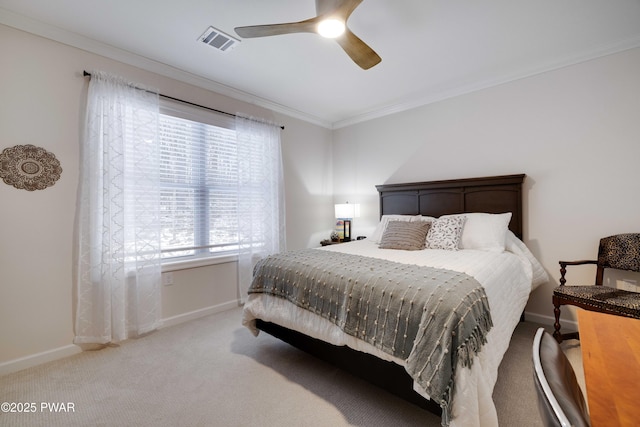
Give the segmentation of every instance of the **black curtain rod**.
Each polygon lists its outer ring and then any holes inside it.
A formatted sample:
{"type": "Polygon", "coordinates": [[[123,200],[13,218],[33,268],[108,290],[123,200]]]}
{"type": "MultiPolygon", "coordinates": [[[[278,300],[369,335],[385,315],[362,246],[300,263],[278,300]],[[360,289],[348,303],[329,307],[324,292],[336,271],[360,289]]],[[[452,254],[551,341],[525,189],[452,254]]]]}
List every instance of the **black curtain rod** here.
{"type": "MultiPolygon", "coordinates": [[[[193,106],[204,109],[216,112],[222,114],[234,117],[238,117],[236,114],[230,113],[212,108],[180,99],[162,94],[159,93],[158,96],[175,101],[193,106]]],[[[85,77],[91,77],[91,73],[90,73],[85,70],[82,75],[85,77]]],[[[282,125],[278,126],[283,130],[286,128],[282,125]]]]}

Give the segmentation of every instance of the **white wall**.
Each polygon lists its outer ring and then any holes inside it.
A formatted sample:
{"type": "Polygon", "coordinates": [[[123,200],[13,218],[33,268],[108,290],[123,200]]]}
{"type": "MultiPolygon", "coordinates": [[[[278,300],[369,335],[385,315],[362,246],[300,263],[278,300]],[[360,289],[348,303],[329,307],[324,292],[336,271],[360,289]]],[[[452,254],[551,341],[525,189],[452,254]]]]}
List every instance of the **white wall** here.
{"type": "MultiPolygon", "coordinates": [[[[354,221],[354,234],[367,234],[379,216],[376,184],[434,180],[525,173],[524,232],[526,242],[551,275],[553,281],[533,292],[527,308],[530,318],[548,321],[552,316],[551,291],[559,277],[558,259],[594,259],[600,238],[611,234],[640,231],[640,49],[636,49],[436,103],[409,111],[351,126],[334,131],[334,175],[335,201],[361,202],[363,217],[354,221]]],[[[570,273],[572,278],[584,278],[588,284],[593,282],[593,273],[587,266],[583,272],[570,273]]]]}
{"type": "MultiPolygon", "coordinates": [[[[80,134],[88,81],[81,76],[83,70],[101,69],[159,89],[161,93],[229,112],[241,111],[285,124],[282,139],[286,199],[293,203],[287,203],[287,241],[290,248],[317,246],[321,236],[327,235],[332,225],[331,136],[329,130],[201,89],[68,46],[0,25],[0,150],[16,145],[32,144],[47,149],[59,159],[64,172],[54,187],[32,192],[19,190],[0,182],[0,374],[77,351],[73,344],[73,276],[74,220],[78,179],[80,134]]],[[[202,268],[174,272],[174,285],[163,288],[162,316],[171,324],[201,314],[236,305],[236,263],[226,263],[202,268]]]]}

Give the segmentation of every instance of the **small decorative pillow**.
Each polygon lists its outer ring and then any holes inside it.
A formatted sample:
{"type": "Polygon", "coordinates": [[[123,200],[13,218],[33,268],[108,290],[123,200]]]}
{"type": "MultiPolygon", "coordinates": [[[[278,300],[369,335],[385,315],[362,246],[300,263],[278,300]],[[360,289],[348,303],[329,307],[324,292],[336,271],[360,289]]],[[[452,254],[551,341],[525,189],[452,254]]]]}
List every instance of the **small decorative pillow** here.
{"type": "Polygon", "coordinates": [[[391,214],[389,215],[383,215],[381,218],[379,223],[369,239],[374,242],[379,244],[389,222],[390,221],[407,221],[405,222],[413,221],[416,217],[416,215],[405,215],[391,214]]]}
{"type": "Polygon", "coordinates": [[[381,239],[379,248],[384,249],[417,250],[424,249],[426,236],[431,226],[430,222],[389,221],[381,239]]]}
{"type": "Polygon", "coordinates": [[[426,237],[426,248],[431,249],[441,249],[457,251],[459,248],[460,239],[466,218],[463,216],[454,216],[450,217],[442,217],[433,221],[426,237]]]}

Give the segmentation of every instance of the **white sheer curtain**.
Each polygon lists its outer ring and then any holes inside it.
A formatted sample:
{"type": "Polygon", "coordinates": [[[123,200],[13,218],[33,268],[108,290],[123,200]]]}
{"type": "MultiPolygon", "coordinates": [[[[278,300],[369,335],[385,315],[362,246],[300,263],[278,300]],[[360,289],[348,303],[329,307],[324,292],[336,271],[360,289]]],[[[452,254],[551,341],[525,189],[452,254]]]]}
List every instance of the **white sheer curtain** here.
{"type": "Polygon", "coordinates": [[[77,299],[74,342],[80,344],[100,344],[113,343],[148,332],[158,327],[160,322],[160,291],[161,273],[159,211],[159,150],[157,137],[159,110],[158,94],[136,86],[117,77],[100,72],[93,72],[89,85],[85,131],[82,143],[78,214],[77,299]]]}
{"type": "Polygon", "coordinates": [[[258,261],[267,255],[279,252],[285,249],[285,223],[284,190],[280,138],[280,129],[278,125],[238,114],[236,120],[236,127],[238,150],[238,221],[239,249],[238,273],[239,299],[244,302],[252,279],[253,268],[258,261]]]}

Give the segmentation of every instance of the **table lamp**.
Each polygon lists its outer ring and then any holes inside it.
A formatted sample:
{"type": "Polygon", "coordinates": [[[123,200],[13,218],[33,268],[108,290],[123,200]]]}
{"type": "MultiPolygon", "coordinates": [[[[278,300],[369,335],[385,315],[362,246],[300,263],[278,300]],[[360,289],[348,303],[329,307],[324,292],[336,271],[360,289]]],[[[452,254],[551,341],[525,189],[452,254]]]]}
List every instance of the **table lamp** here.
{"type": "Polygon", "coordinates": [[[359,204],[349,204],[348,202],[343,204],[335,204],[335,217],[337,220],[337,228],[342,226],[342,236],[341,240],[347,242],[351,240],[351,227],[352,219],[359,216],[359,204]]]}

